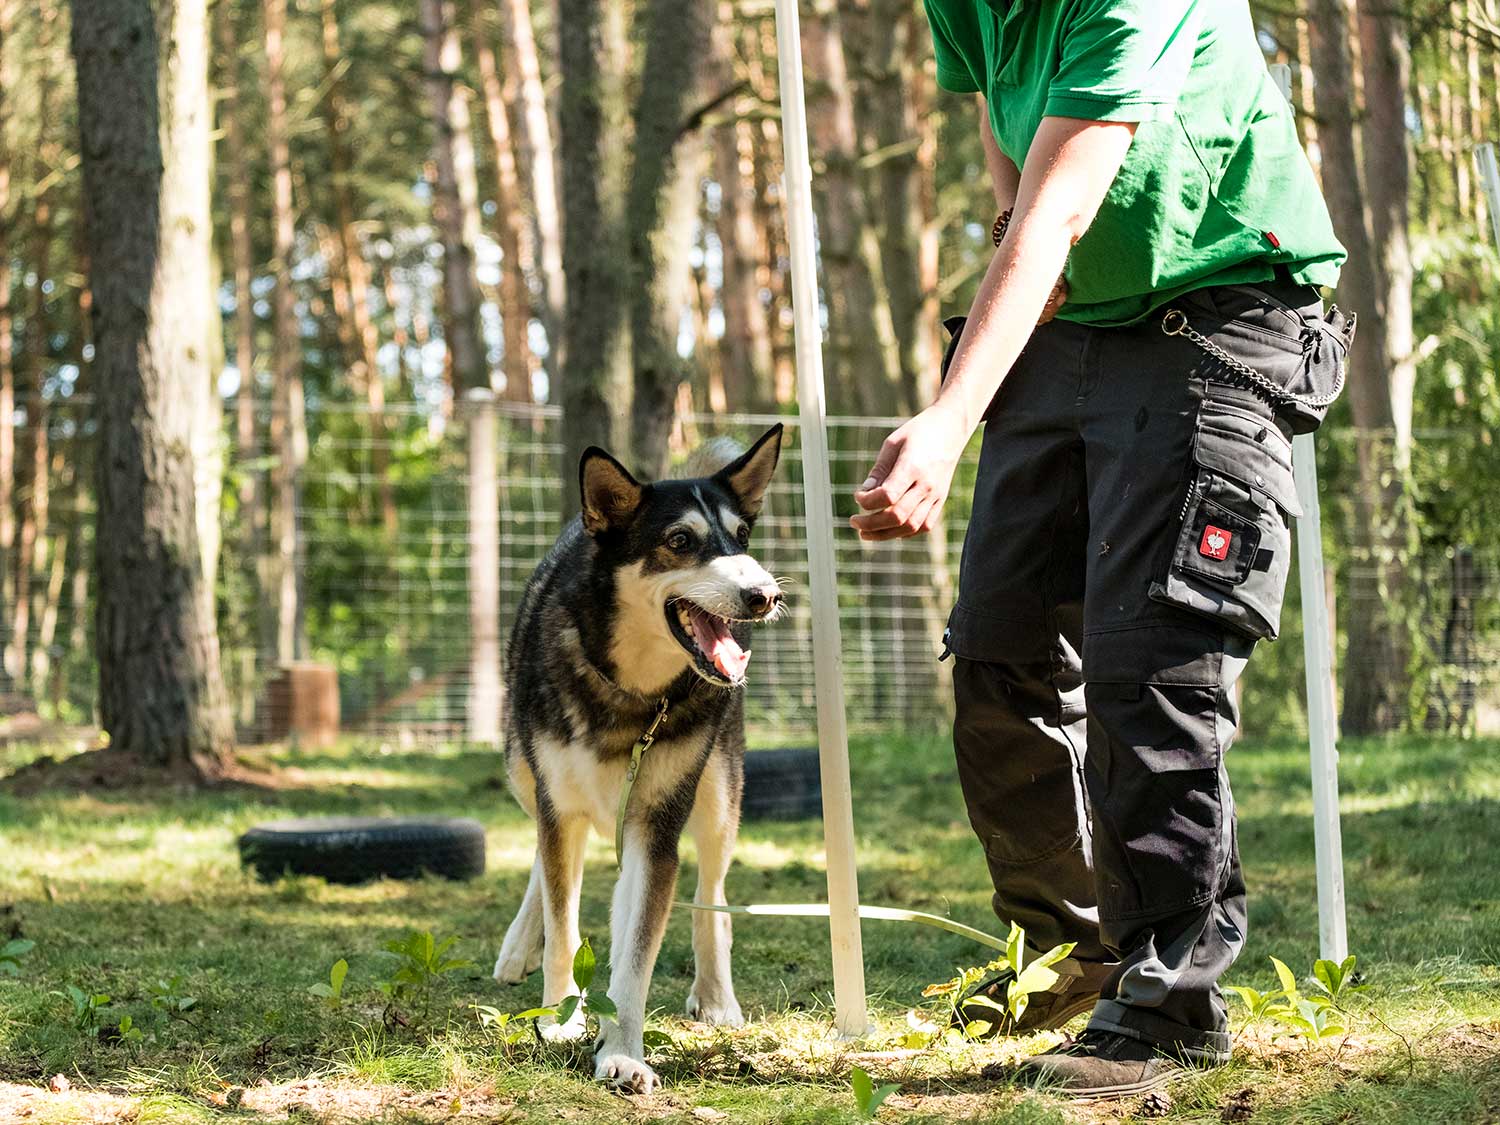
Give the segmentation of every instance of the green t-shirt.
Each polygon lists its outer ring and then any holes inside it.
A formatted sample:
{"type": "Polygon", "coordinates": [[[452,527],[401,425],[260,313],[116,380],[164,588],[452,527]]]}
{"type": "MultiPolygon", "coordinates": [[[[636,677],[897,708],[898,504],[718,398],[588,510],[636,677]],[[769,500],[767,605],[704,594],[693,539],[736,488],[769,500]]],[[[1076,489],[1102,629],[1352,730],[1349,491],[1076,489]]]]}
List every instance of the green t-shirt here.
{"type": "Polygon", "coordinates": [[[1073,249],[1066,272],[1071,296],[1060,317],[1082,323],[1119,326],[1139,320],[1180,293],[1210,285],[1270,281],[1276,266],[1285,266],[1298,281],[1317,286],[1335,286],[1346,253],[1334,234],[1328,212],[1298,139],[1291,109],[1270,77],[1244,0],[924,0],[935,44],[938,83],[951,92],[984,94],[999,148],[1021,168],[1044,115],[1140,123],[1123,165],[1091,227],[1073,249]]]}

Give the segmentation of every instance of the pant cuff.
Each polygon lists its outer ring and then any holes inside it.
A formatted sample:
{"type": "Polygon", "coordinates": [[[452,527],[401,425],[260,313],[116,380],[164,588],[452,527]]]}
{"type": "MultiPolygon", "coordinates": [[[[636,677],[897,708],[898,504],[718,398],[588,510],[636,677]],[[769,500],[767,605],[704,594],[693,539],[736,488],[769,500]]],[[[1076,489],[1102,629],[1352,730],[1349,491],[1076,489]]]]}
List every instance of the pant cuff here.
{"type": "Polygon", "coordinates": [[[1231,1042],[1228,1032],[1196,1029],[1178,1023],[1152,1011],[1122,1004],[1117,1001],[1101,999],[1095,1007],[1087,1029],[1117,1033],[1149,1044],[1165,1053],[1193,1062],[1214,1065],[1229,1062],[1231,1042]]]}

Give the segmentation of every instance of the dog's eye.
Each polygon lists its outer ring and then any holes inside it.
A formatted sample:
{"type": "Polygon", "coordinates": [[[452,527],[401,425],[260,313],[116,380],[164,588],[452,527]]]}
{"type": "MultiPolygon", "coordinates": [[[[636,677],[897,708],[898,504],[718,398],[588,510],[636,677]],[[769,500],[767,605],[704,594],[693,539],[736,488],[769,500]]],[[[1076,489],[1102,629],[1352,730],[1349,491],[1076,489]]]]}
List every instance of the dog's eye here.
{"type": "Polygon", "coordinates": [[[736,539],[741,547],[747,547],[750,540],[750,530],[749,525],[742,523],[737,530],[736,535],[736,539]]]}
{"type": "Polygon", "coordinates": [[[667,541],[667,545],[671,550],[680,552],[688,550],[692,546],[693,542],[692,537],[687,533],[683,531],[677,531],[668,537],[667,541]]]}

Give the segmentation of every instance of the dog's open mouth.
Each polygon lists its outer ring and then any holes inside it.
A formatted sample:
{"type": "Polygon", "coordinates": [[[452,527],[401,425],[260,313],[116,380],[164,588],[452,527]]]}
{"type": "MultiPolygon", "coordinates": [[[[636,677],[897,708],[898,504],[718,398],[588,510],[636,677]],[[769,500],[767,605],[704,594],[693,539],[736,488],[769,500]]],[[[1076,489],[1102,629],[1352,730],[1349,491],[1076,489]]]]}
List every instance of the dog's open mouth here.
{"type": "Polygon", "coordinates": [[[731,620],[712,613],[685,599],[674,599],[665,606],[666,619],[675,639],[693,657],[696,670],[707,680],[727,686],[737,686],[743,682],[751,653],[733,636],[731,620]]]}

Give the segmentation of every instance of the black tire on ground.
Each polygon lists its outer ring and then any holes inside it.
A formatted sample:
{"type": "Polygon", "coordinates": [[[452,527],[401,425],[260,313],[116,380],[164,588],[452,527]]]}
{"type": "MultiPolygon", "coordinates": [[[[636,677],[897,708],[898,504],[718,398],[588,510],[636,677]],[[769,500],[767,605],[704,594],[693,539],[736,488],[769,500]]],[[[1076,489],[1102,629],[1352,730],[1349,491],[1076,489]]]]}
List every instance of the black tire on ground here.
{"type": "Polygon", "coordinates": [[[822,818],[821,782],[818,751],[810,748],[785,748],[781,749],[749,751],[745,758],[745,784],[742,808],[743,818],[749,820],[789,820],[822,818]]]}
{"type": "Polygon", "coordinates": [[[414,879],[428,873],[452,879],[470,879],[485,871],[485,841],[483,827],[475,820],[458,818],[380,818],[332,817],[287,820],[259,826],[244,833],[238,841],[242,861],[264,881],[272,881],[287,873],[318,876],[337,883],[359,883],[379,878],[414,879]]]}

